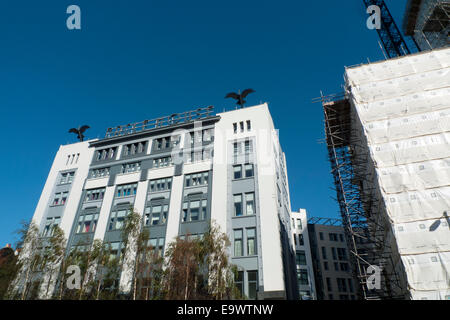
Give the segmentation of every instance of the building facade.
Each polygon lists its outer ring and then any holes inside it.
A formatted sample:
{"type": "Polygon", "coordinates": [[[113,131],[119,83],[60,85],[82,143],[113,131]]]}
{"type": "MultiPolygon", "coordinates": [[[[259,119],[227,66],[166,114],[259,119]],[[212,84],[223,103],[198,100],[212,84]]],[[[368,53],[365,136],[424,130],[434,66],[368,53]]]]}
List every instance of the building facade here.
{"type": "Polygon", "coordinates": [[[310,242],[314,271],[317,296],[317,300],[354,300],[358,299],[359,282],[354,276],[350,256],[349,248],[344,230],[338,219],[325,219],[334,223],[330,224],[320,224],[320,218],[316,223],[307,225],[310,242]]]}
{"type": "MultiPolygon", "coordinates": [[[[59,225],[68,239],[68,251],[72,248],[86,249],[97,239],[109,244],[118,257],[122,253],[121,228],[131,205],[142,216],[143,226],[149,230],[151,245],[163,252],[167,244],[179,237],[202,237],[213,221],[228,235],[232,243],[229,252],[233,264],[238,266],[237,286],[249,299],[290,299],[296,297],[297,292],[292,280],[295,276],[292,247],[290,243],[290,201],[285,158],[267,104],[255,106],[212,115],[212,106],[153,120],[109,129],[104,139],[98,139],[61,146],[57,153],[32,220],[39,225],[43,237],[51,236],[52,226],[59,225]]],[[[130,289],[129,273],[123,271],[120,280],[120,289],[125,292],[130,289]]]]}
{"type": "Polygon", "coordinates": [[[299,298],[302,300],[315,300],[317,299],[313,264],[311,254],[310,241],[307,224],[307,213],[305,209],[299,209],[299,211],[291,211],[291,218],[292,242],[295,254],[295,263],[297,278],[297,284],[299,292],[299,298]]]}

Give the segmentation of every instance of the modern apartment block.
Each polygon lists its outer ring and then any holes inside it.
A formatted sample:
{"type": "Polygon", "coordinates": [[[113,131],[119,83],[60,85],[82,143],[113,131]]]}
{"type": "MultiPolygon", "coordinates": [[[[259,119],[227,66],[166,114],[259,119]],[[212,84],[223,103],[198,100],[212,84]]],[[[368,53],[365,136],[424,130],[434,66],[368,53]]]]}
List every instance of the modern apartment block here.
{"type": "Polygon", "coordinates": [[[441,48],[430,51],[345,69],[346,91],[344,96],[323,98],[327,145],[339,202],[346,230],[351,239],[358,239],[367,237],[359,230],[368,230],[372,249],[362,254],[357,246],[352,246],[357,270],[362,281],[365,298],[432,299],[450,299],[449,273],[450,267],[450,231],[449,227],[450,179],[450,48],[441,48]],[[371,275],[367,270],[373,265],[381,269],[379,286],[369,289],[366,285],[371,275]]]}
{"type": "Polygon", "coordinates": [[[405,34],[413,37],[418,46],[422,51],[434,49],[450,45],[450,0],[408,0],[407,6],[404,19],[404,26],[403,26],[405,34]]]}
{"type": "MultiPolygon", "coordinates": [[[[105,138],[61,146],[56,155],[33,218],[39,226],[43,237],[51,236],[52,225],[59,225],[68,239],[68,249],[79,246],[86,249],[96,238],[109,243],[118,256],[123,255],[120,232],[131,205],[142,216],[143,224],[149,231],[151,245],[163,252],[167,245],[177,237],[202,237],[214,220],[232,241],[229,253],[239,270],[237,284],[243,294],[252,299],[294,299],[297,294],[293,281],[295,274],[292,261],[294,256],[290,242],[290,200],[285,158],[267,104],[214,114],[212,107],[198,109],[153,120],[108,129],[105,138]]],[[[119,286],[125,293],[130,287],[130,280],[123,271],[119,286]]]]}
{"type": "Polygon", "coordinates": [[[310,241],[307,224],[307,213],[305,209],[299,209],[299,211],[291,211],[292,237],[292,243],[295,254],[295,262],[297,278],[297,282],[299,293],[299,298],[302,300],[315,300],[317,299],[313,264],[311,254],[310,241]]]}
{"type": "Polygon", "coordinates": [[[323,219],[317,218],[317,223],[307,225],[310,241],[317,293],[317,300],[354,300],[358,299],[359,282],[355,279],[351,264],[349,249],[345,233],[340,221],[336,219],[323,219]]]}

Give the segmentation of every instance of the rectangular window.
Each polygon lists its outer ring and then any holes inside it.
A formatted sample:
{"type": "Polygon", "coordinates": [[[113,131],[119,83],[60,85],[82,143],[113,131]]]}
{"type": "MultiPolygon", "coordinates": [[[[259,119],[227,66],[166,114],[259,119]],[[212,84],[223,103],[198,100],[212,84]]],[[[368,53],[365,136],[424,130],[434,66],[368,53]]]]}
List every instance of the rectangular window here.
{"type": "Polygon", "coordinates": [[[246,121],[247,127],[247,131],[250,131],[251,129],[251,121],[249,120],[246,121]]]}
{"type": "Polygon", "coordinates": [[[349,278],[347,279],[348,281],[349,292],[353,293],[354,292],[353,289],[353,280],[349,278]]]}
{"type": "Polygon", "coordinates": [[[126,197],[128,196],[132,196],[136,195],[137,188],[137,184],[131,184],[127,185],[122,185],[117,187],[116,198],[126,197]]]}
{"type": "Polygon", "coordinates": [[[129,213],[129,210],[116,210],[118,211],[113,211],[111,214],[109,227],[108,229],[109,231],[120,230],[123,228],[124,222],[126,217],[129,213]]]}
{"type": "Polygon", "coordinates": [[[240,143],[236,142],[234,143],[233,144],[233,153],[234,155],[238,155],[242,153],[241,152],[240,143]]]}
{"type": "Polygon", "coordinates": [[[322,257],[325,261],[326,258],[327,260],[326,249],[325,247],[321,247],[322,253],[322,257]]]}
{"type": "Polygon", "coordinates": [[[321,232],[319,232],[319,239],[322,240],[323,240],[323,233],[321,232]]]}
{"type": "Polygon", "coordinates": [[[300,230],[302,230],[302,223],[301,219],[297,219],[297,228],[300,230]]]}
{"type": "Polygon", "coordinates": [[[196,221],[205,220],[207,215],[207,201],[208,200],[205,199],[201,200],[188,200],[183,203],[182,210],[182,222],[189,222],[196,221]]]}
{"type": "Polygon", "coordinates": [[[331,279],[327,277],[326,279],[327,289],[328,291],[332,291],[331,279]]]}
{"type": "Polygon", "coordinates": [[[308,274],[307,270],[303,269],[301,269],[297,271],[298,277],[299,285],[309,285],[308,274]]]}
{"type": "Polygon", "coordinates": [[[325,261],[324,264],[324,269],[327,270],[328,270],[328,262],[325,261]]]}
{"type": "Polygon", "coordinates": [[[209,173],[207,170],[206,172],[202,172],[185,175],[185,187],[208,185],[209,181],[209,173]]]}
{"type": "Polygon", "coordinates": [[[153,159],[153,168],[158,168],[167,167],[171,165],[172,165],[172,160],[171,156],[166,156],[168,157],[165,157],[153,159]]]}
{"type": "Polygon", "coordinates": [[[237,131],[237,123],[233,123],[233,131],[236,135],[237,131]]]}
{"type": "Polygon", "coordinates": [[[334,247],[330,248],[332,249],[332,256],[334,260],[337,260],[336,248],[334,247]]]}
{"type": "Polygon", "coordinates": [[[101,168],[97,169],[93,169],[90,173],[90,177],[91,179],[104,177],[109,176],[109,168],[101,168]]]}
{"type": "Polygon", "coordinates": [[[242,298],[243,296],[244,298],[244,272],[242,271],[238,271],[236,275],[235,281],[235,285],[239,292],[242,298]]]}
{"type": "Polygon", "coordinates": [[[247,193],[245,194],[246,204],[246,215],[251,215],[255,214],[255,206],[254,197],[254,193],[247,193]]]}
{"type": "Polygon", "coordinates": [[[256,229],[254,228],[251,228],[247,229],[247,255],[251,256],[252,255],[256,255],[256,229]]]}
{"type": "Polygon", "coordinates": [[[244,132],[244,122],[240,122],[240,132],[244,132]]]}
{"type": "Polygon", "coordinates": [[[137,172],[141,170],[141,167],[140,162],[133,162],[135,163],[130,163],[124,164],[122,165],[122,169],[121,173],[123,174],[137,172]]]}
{"type": "Polygon", "coordinates": [[[338,290],[340,292],[347,292],[347,288],[346,279],[342,278],[337,278],[338,290]]]}
{"type": "Polygon", "coordinates": [[[237,257],[243,256],[243,233],[242,229],[236,229],[238,230],[234,230],[234,256],[237,257]]]}
{"type": "Polygon", "coordinates": [[[252,152],[252,145],[251,141],[247,140],[246,140],[244,144],[245,146],[245,153],[247,153],[247,154],[252,152]]]}
{"type": "Polygon", "coordinates": [[[242,166],[240,165],[237,165],[233,166],[233,169],[234,179],[238,179],[242,178],[242,166]]]}
{"type": "Polygon", "coordinates": [[[306,256],[305,251],[297,251],[296,254],[296,262],[297,266],[304,265],[306,265],[306,256]]]}
{"type": "Polygon", "coordinates": [[[61,218],[59,217],[51,217],[53,218],[48,218],[46,219],[46,223],[43,230],[42,235],[44,237],[51,237],[53,234],[54,228],[59,225],[61,218]]]}
{"type": "Polygon", "coordinates": [[[236,217],[241,216],[243,215],[242,208],[242,194],[236,194],[238,195],[234,195],[234,214],[236,217]]]}
{"type": "Polygon", "coordinates": [[[246,178],[253,177],[254,175],[254,173],[253,164],[245,164],[245,176],[246,178]]]}
{"type": "Polygon", "coordinates": [[[344,238],[343,234],[339,234],[340,242],[344,242],[344,238]]]}
{"type": "Polygon", "coordinates": [[[150,192],[157,192],[169,190],[171,189],[172,181],[172,177],[168,178],[154,179],[150,181],[150,192]]]}
{"type": "Polygon", "coordinates": [[[302,246],[304,245],[304,239],[302,234],[299,234],[299,245],[302,246]]]}
{"type": "Polygon", "coordinates": [[[256,299],[257,295],[258,287],[258,275],[257,277],[258,272],[256,271],[248,271],[247,275],[248,277],[248,298],[251,299],[256,299]]]}
{"type": "Polygon", "coordinates": [[[87,190],[85,200],[85,202],[92,201],[97,201],[102,200],[104,196],[105,190],[104,188],[99,188],[101,189],[95,189],[87,190]]]}
{"type": "Polygon", "coordinates": [[[346,249],[344,248],[337,248],[338,258],[338,260],[347,260],[347,258],[346,249]]]}
{"type": "Polygon", "coordinates": [[[95,232],[96,227],[97,225],[99,214],[85,214],[81,216],[80,215],[78,222],[77,232],[75,233],[86,233],[95,232]]]}
{"type": "Polygon", "coordinates": [[[54,199],[52,205],[55,206],[60,204],[61,197],[61,193],[56,193],[54,197],[54,199]]]}
{"type": "Polygon", "coordinates": [[[62,173],[61,176],[59,184],[70,184],[73,180],[75,172],[65,172],[67,173],[62,173]]]}

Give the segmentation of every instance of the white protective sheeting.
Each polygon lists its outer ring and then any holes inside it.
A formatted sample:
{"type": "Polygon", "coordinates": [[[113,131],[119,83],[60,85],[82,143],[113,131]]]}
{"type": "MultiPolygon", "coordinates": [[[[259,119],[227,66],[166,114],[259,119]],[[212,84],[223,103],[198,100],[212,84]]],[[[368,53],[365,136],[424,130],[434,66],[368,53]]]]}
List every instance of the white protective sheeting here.
{"type": "Polygon", "coordinates": [[[385,202],[386,212],[392,224],[392,231],[405,269],[410,292],[413,299],[450,299],[450,101],[450,47],[353,68],[346,69],[347,86],[351,102],[355,108],[364,130],[364,134],[374,163],[381,194],[385,202]]]}

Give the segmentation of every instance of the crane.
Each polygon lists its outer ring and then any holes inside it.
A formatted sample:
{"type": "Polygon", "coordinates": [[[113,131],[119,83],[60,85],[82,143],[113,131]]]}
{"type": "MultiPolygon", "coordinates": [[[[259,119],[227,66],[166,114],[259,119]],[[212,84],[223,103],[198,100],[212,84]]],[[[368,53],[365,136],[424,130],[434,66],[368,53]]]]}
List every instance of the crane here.
{"type": "Polygon", "coordinates": [[[377,30],[379,36],[383,46],[389,58],[407,55],[411,53],[411,52],[406,43],[389,10],[384,0],[362,0],[367,8],[373,5],[375,5],[379,7],[381,11],[381,28],[377,30]]]}

